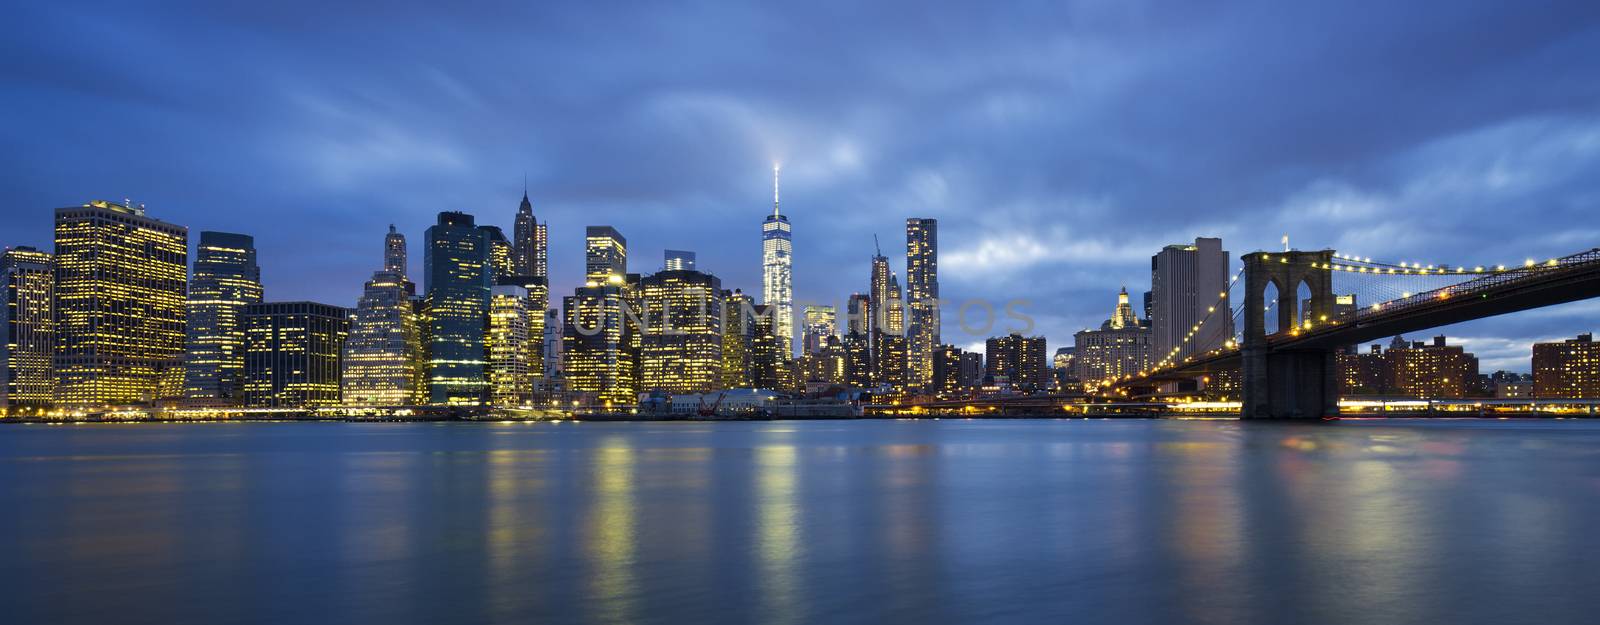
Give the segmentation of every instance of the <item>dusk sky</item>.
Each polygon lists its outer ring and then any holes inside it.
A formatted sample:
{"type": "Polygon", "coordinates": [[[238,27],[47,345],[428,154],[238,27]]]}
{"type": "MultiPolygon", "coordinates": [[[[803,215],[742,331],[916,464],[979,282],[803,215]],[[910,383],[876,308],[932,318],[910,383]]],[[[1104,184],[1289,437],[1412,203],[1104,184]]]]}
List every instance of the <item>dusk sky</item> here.
{"type": "MultiPolygon", "coordinates": [[[[935,3],[921,2],[684,3],[194,2],[25,2],[8,4],[8,33],[1,39],[0,244],[51,247],[52,209],[100,198],[144,203],[153,217],[190,227],[255,235],[269,300],[311,299],[351,307],[380,260],[383,235],[391,222],[411,238],[412,274],[421,274],[423,232],[441,210],[460,210],[509,231],[525,177],[537,218],[549,222],[553,302],[580,282],[584,225],[609,224],[628,237],[631,271],[659,270],[663,248],[694,250],[725,286],[760,292],[760,221],[771,210],[770,167],[783,164],[783,208],[794,224],[796,300],[835,303],[866,287],[874,232],[903,277],[906,217],[934,217],[940,221],[940,279],[945,301],[1022,299],[1052,351],[1110,315],[1119,285],[1138,295],[1149,287],[1150,256],[1167,244],[1218,235],[1234,256],[1260,249],[1327,247],[1378,259],[1489,266],[1564,255],[1600,245],[1600,2],[1337,2],[1316,9],[1287,3],[1119,2],[935,3]]],[[[1528,370],[1529,344],[1600,329],[1600,300],[1444,328],[1483,359],[1482,370],[1528,370]]],[[[946,308],[945,340],[966,347],[982,340],[956,328],[953,303],[946,308]]]]}

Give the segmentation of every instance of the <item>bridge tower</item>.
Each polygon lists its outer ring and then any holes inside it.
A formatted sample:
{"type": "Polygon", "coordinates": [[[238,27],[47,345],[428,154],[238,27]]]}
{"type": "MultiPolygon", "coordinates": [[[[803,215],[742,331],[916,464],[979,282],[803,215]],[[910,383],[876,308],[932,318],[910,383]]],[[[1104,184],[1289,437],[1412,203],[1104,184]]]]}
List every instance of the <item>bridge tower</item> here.
{"type": "Polygon", "coordinates": [[[1270,348],[1266,328],[1265,288],[1270,284],[1275,286],[1278,300],[1271,306],[1278,319],[1278,333],[1298,333],[1301,319],[1310,319],[1314,325],[1333,318],[1332,271],[1333,250],[1315,251],[1257,252],[1244,255],[1245,285],[1243,332],[1241,348],[1242,398],[1241,417],[1245,419],[1319,418],[1337,414],[1338,395],[1335,351],[1324,349],[1294,350],[1274,350],[1270,348]],[[1305,283],[1310,292],[1308,315],[1300,315],[1299,287],[1305,283]]]}

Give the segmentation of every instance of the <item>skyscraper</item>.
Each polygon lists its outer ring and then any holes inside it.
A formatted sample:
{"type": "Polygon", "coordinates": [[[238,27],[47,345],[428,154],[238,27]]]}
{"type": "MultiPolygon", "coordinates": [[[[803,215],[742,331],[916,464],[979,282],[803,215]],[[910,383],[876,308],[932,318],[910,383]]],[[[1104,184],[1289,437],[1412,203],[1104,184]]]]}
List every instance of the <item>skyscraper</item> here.
{"type": "Polygon", "coordinates": [[[692,270],[667,270],[642,278],[640,285],[641,315],[643,322],[640,351],[641,391],[659,390],[671,393],[702,393],[720,388],[723,364],[723,302],[720,279],[712,275],[692,270]]]}
{"type": "Polygon", "coordinates": [[[1219,293],[1227,292],[1229,285],[1229,255],[1218,238],[1197,238],[1193,245],[1168,245],[1152,257],[1149,319],[1151,323],[1153,356],[1158,360],[1170,358],[1180,361],[1186,357],[1220,348],[1233,334],[1231,310],[1227,301],[1219,301],[1219,293]],[[1191,339],[1188,334],[1198,325],[1198,330],[1191,339]]]}
{"type": "Polygon", "coordinates": [[[395,226],[391,224],[385,239],[384,260],[384,266],[383,271],[398,276],[403,283],[403,288],[408,295],[416,295],[416,289],[414,283],[409,280],[408,251],[405,236],[397,231],[395,226]]]}
{"type": "Polygon", "coordinates": [[[516,275],[512,245],[499,227],[486,225],[479,227],[488,235],[489,245],[489,264],[492,270],[491,280],[497,282],[508,277],[516,275]]]}
{"type": "Polygon", "coordinates": [[[751,385],[756,388],[777,390],[786,389],[790,386],[789,371],[789,353],[785,351],[786,340],[777,334],[778,318],[774,307],[766,305],[755,306],[754,317],[755,322],[750,351],[751,357],[751,385]]]}
{"type": "Polygon", "coordinates": [[[889,266],[888,258],[878,253],[873,256],[870,279],[871,293],[869,303],[871,326],[871,343],[874,383],[899,388],[907,386],[907,367],[910,348],[905,329],[905,311],[898,279],[889,266]]]}
{"type": "Polygon", "coordinates": [[[243,402],[244,334],[242,316],[246,305],[261,302],[263,295],[256,250],[251,236],[222,232],[202,231],[200,235],[188,297],[187,324],[187,351],[185,365],[185,399],[195,405],[220,406],[240,406],[243,402]]]}
{"type": "Polygon", "coordinates": [[[599,285],[624,283],[627,271],[627,248],[626,239],[615,229],[609,226],[588,226],[586,230],[586,251],[585,276],[587,281],[599,285]]]}
{"type": "Polygon", "coordinates": [[[837,312],[835,306],[815,305],[807,305],[804,310],[804,317],[803,352],[809,354],[819,354],[827,342],[826,339],[837,335],[837,312]]]}
{"type": "Polygon", "coordinates": [[[548,245],[547,224],[538,222],[533,215],[531,203],[525,190],[515,218],[513,233],[513,267],[515,275],[536,277],[548,279],[547,249],[548,245]]]}
{"type": "Polygon", "coordinates": [[[1129,301],[1125,287],[1120,291],[1114,314],[1097,330],[1082,330],[1074,334],[1074,359],[1075,375],[1083,384],[1099,384],[1112,379],[1146,370],[1151,366],[1152,358],[1149,327],[1140,322],[1129,301]]]}
{"type": "Polygon", "coordinates": [[[457,212],[441,212],[436,225],[426,230],[427,246],[425,251],[426,305],[428,325],[428,400],[434,404],[482,405],[487,399],[486,356],[484,344],[484,333],[491,290],[490,237],[486,231],[477,227],[471,215],[457,212]]]}
{"type": "Polygon", "coordinates": [[[305,301],[294,302],[255,303],[246,306],[242,317],[245,335],[244,406],[262,408],[302,408],[337,405],[341,402],[342,348],[348,333],[348,310],[341,307],[305,301]]]}
{"type": "Polygon", "coordinates": [[[342,402],[353,405],[390,406],[418,404],[426,400],[420,321],[411,300],[416,287],[405,275],[407,250],[405,238],[392,227],[386,238],[384,269],[376,272],[366,284],[350,320],[349,334],[343,348],[341,383],[342,402]]]}
{"type": "Polygon", "coordinates": [[[185,341],[188,229],[148,217],[144,208],[97,200],[81,206],[55,210],[57,354],[55,359],[57,404],[71,406],[137,403],[181,395],[183,382],[181,360],[185,341]]]}
{"type": "Polygon", "coordinates": [[[512,285],[492,286],[487,337],[488,370],[490,402],[493,406],[514,407],[529,405],[533,400],[536,379],[541,378],[542,369],[538,361],[543,329],[535,327],[543,321],[543,310],[534,310],[533,303],[524,287],[512,285]]]}
{"type": "Polygon", "coordinates": [[[21,408],[37,410],[49,406],[53,400],[55,384],[54,362],[56,343],[54,305],[54,262],[51,254],[27,246],[4,250],[0,257],[0,415],[21,408]]]}
{"type": "Polygon", "coordinates": [[[774,199],[773,213],[764,220],[762,227],[763,251],[763,303],[772,307],[775,318],[775,331],[780,340],[782,350],[787,354],[792,353],[793,312],[791,227],[788,218],[779,212],[779,166],[773,165],[774,199]]]}
{"type": "Polygon", "coordinates": [[[929,218],[909,218],[906,223],[907,256],[906,265],[907,276],[906,297],[909,319],[910,356],[909,361],[912,383],[926,386],[933,382],[933,351],[941,342],[939,290],[937,275],[937,220],[929,218]]]}

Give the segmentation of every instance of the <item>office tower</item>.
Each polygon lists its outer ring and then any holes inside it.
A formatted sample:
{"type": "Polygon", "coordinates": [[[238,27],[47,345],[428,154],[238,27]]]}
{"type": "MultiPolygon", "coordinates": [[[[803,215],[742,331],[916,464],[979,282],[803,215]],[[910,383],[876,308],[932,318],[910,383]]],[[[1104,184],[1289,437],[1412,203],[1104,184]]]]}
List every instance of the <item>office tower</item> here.
{"type": "MultiPolygon", "coordinates": [[[[622,284],[592,282],[576,289],[574,295],[564,298],[563,363],[565,385],[568,392],[582,395],[586,403],[625,406],[637,404],[635,355],[625,318],[626,295],[622,284]]],[[[613,275],[617,282],[625,281],[622,275],[613,275]]]]}
{"type": "Polygon", "coordinates": [[[245,306],[262,301],[263,294],[256,251],[251,236],[230,233],[203,231],[200,235],[189,289],[187,319],[187,346],[184,396],[189,404],[203,406],[241,406],[243,401],[244,335],[241,319],[245,306]]]}
{"type": "Polygon", "coordinates": [[[755,333],[755,306],[754,299],[736,288],[732,293],[723,292],[724,300],[722,388],[750,388],[754,384],[751,369],[751,350],[755,333]]]}
{"type": "Polygon", "coordinates": [[[341,382],[342,398],[345,404],[365,406],[394,406],[419,404],[425,401],[421,334],[418,317],[408,291],[414,289],[401,275],[387,271],[377,271],[365,285],[363,293],[350,319],[349,333],[343,349],[341,382]]]}
{"type": "Polygon", "coordinates": [[[487,234],[489,246],[489,264],[492,270],[491,275],[491,280],[496,282],[510,276],[519,275],[515,270],[512,245],[498,226],[479,226],[487,234]]]}
{"type": "Polygon", "coordinates": [[[755,306],[755,323],[751,346],[751,385],[755,388],[785,390],[790,387],[789,362],[788,354],[785,350],[786,342],[777,332],[779,323],[776,307],[765,305],[755,306]]]}
{"type": "Polygon", "coordinates": [[[627,272],[627,260],[626,241],[618,231],[609,226],[588,226],[586,230],[586,281],[599,285],[624,283],[627,272]]]}
{"type": "Polygon", "coordinates": [[[819,353],[826,344],[826,339],[836,335],[837,312],[834,306],[809,305],[804,308],[804,315],[803,352],[809,354],[819,353]]]}
{"type": "Polygon", "coordinates": [[[538,359],[540,355],[539,340],[542,336],[542,329],[536,329],[536,320],[542,324],[543,311],[534,308],[526,288],[513,285],[492,286],[487,340],[489,393],[491,405],[502,407],[517,407],[530,405],[533,400],[536,380],[542,372],[538,359]]]}
{"type": "Polygon", "coordinates": [[[1153,354],[1156,360],[1172,359],[1179,362],[1184,358],[1221,348],[1233,335],[1231,308],[1229,302],[1218,297],[1229,289],[1229,255],[1218,238],[1197,238],[1192,245],[1168,245],[1151,258],[1151,305],[1149,315],[1152,327],[1153,354]]]}
{"type": "Polygon", "coordinates": [[[1128,301],[1125,287],[1119,295],[1118,303],[1111,318],[1104,322],[1098,330],[1082,330],[1074,334],[1074,355],[1075,377],[1084,384],[1099,385],[1113,379],[1136,374],[1149,368],[1152,362],[1151,329],[1140,322],[1128,301]]]}
{"type": "Polygon", "coordinates": [[[1406,347],[1391,347],[1384,355],[1394,391],[1409,397],[1422,398],[1459,398],[1467,396],[1477,383],[1478,373],[1478,362],[1476,357],[1459,346],[1446,345],[1445,336],[1436,336],[1432,343],[1415,342],[1406,347]]]}
{"type": "Polygon", "coordinates": [[[962,387],[961,367],[963,350],[950,345],[939,345],[933,351],[933,356],[931,360],[932,378],[927,386],[929,390],[935,393],[951,393],[959,391],[962,387]]]}
{"type": "Polygon", "coordinates": [[[906,305],[909,316],[907,321],[910,344],[909,368],[911,382],[916,385],[929,385],[933,380],[933,351],[941,342],[939,291],[937,272],[937,220],[929,218],[909,218],[906,223],[907,258],[906,305]]]}
{"type": "Polygon", "coordinates": [[[304,408],[339,405],[341,401],[342,348],[348,333],[348,309],[312,302],[272,302],[251,304],[245,307],[243,318],[245,333],[244,406],[259,408],[304,408]]]}
{"type": "Polygon", "coordinates": [[[845,375],[846,383],[855,388],[868,388],[873,386],[873,374],[870,347],[870,339],[868,334],[856,332],[845,334],[842,340],[845,362],[845,375]]]}
{"type": "Polygon", "coordinates": [[[986,375],[997,380],[1002,376],[1009,380],[1012,387],[1024,392],[1035,392],[1049,389],[1051,385],[1046,350],[1046,340],[1043,336],[1027,337],[1013,333],[1003,337],[994,337],[987,339],[985,347],[986,375]]]}
{"type": "Polygon", "coordinates": [[[437,224],[426,231],[425,267],[426,291],[428,403],[435,404],[482,405],[487,399],[487,386],[484,335],[492,283],[490,261],[490,234],[476,226],[472,215],[456,212],[441,212],[437,224]]]}
{"type": "Polygon", "coordinates": [[[792,353],[793,312],[791,227],[788,218],[779,212],[779,169],[776,164],[773,169],[774,181],[774,200],[773,213],[764,220],[762,227],[763,251],[763,303],[773,308],[777,333],[785,353],[792,353]]]}
{"type": "Polygon", "coordinates": [[[1592,333],[1579,334],[1576,338],[1554,343],[1535,343],[1532,349],[1533,385],[1533,396],[1543,398],[1580,399],[1600,399],[1600,343],[1593,341],[1592,333]]]}
{"type": "Polygon", "coordinates": [[[694,251],[672,250],[665,250],[664,255],[664,270],[670,271],[689,270],[696,270],[696,255],[694,251]]]}
{"type": "Polygon", "coordinates": [[[641,322],[640,351],[641,391],[661,391],[677,394],[707,392],[721,387],[723,364],[723,302],[720,279],[712,275],[692,270],[667,270],[642,278],[640,282],[641,322]]]}
{"type": "Polygon", "coordinates": [[[55,379],[54,362],[56,343],[54,308],[54,261],[51,254],[29,247],[7,248],[0,256],[0,416],[23,409],[37,411],[50,405],[54,399],[55,379]]]}
{"type": "Polygon", "coordinates": [[[383,272],[389,273],[399,277],[403,287],[408,296],[416,295],[416,286],[409,278],[409,273],[407,243],[405,236],[397,231],[395,226],[391,224],[385,239],[383,272]]]}
{"type": "Polygon", "coordinates": [[[55,210],[57,404],[68,406],[141,403],[181,395],[183,382],[182,356],[185,340],[188,229],[148,217],[144,208],[97,200],[81,206],[55,210]]]}
{"type": "Polygon", "coordinates": [[[1068,345],[1068,347],[1059,347],[1052,358],[1052,368],[1053,382],[1056,388],[1063,390],[1074,387],[1078,381],[1076,377],[1075,348],[1068,345]]]}
{"type": "Polygon", "coordinates": [[[533,215],[531,203],[525,190],[515,218],[513,233],[513,275],[538,277],[548,280],[548,265],[547,261],[548,245],[547,224],[538,222],[533,215]]]}

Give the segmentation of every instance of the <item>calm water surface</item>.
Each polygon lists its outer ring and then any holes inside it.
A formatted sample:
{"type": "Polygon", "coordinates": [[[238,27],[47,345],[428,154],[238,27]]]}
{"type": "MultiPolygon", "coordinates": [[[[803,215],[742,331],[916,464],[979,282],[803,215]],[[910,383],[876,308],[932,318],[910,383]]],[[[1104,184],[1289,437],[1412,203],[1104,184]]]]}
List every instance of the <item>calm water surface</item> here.
{"type": "Polygon", "coordinates": [[[1167,421],[944,421],[626,424],[229,424],[0,427],[0,623],[108,623],[794,622],[833,623],[1026,621],[1149,623],[1592,623],[1600,611],[1600,421],[1343,422],[1326,426],[1167,421]]]}

